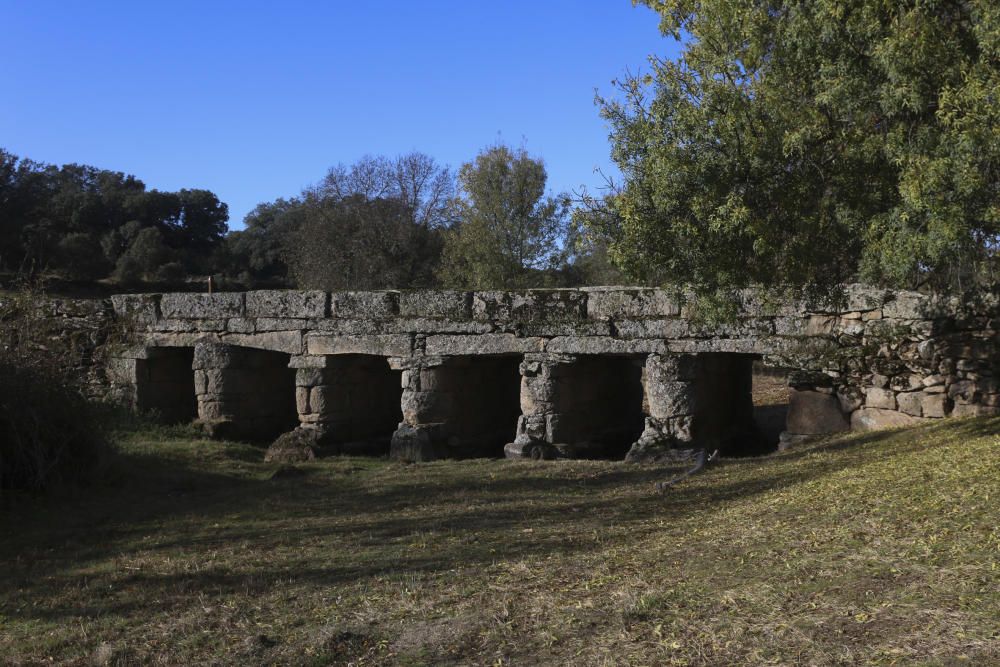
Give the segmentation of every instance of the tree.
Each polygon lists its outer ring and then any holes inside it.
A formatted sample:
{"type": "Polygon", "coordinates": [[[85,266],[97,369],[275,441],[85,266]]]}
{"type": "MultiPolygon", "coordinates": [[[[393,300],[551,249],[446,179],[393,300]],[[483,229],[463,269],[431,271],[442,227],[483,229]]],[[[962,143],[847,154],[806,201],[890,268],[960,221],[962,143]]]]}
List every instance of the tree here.
{"type": "Polygon", "coordinates": [[[1000,58],[1000,6],[989,0],[946,0],[890,2],[879,0],[743,3],[720,0],[640,0],[660,14],[663,34],[686,41],[679,60],[652,59],[652,73],[620,82],[621,99],[598,101],[611,124],[612,155],[624,175],[623,186],[606,200],[613,213],[613,257],[634,278],[691,283],[705,294],[753,283],[806,286],[824,291],[853,278],[895,286],[962,286],[995,270],[1000,234],[1000,58]]]}
{"type": "Polygon", "coordinates": [[[226,253],[226,272],[248,285],[257,283],[285,285],[290,280],[284,249],[288,243],[287,237],[301,226],[303,215],[303,203],[299,198],[279,199],[272,202],[258,204],[244,219],[244,229],[230,233],[225,239],[226,253]]]}
{"type": "Polygon", "coordinates": [[[545,196],[547,176],[543,161],[529,156],[525,150],[496,145],[481,152],[473,162],[463,165],[459,173],[462,196],[457,205],[456,217],[461,220],[449,232],[446,239],[441,271],[442,282],[455,287],[476,288],[515,288],[532,286],[542,282],[540,272],[557,267],[561,258],[561,241],[565,236],[570,205],[567,195],[545,196]]]}
{"type": "MultiPolygon", "coordinates": [[[[442,246],[442,228],[449,224],[454,190],[454,180],[448,167],[439,167],[432,158],[418,152],[396,158],[365,157],[349,167],[338,165],[317,185],[307,189],[294,201],[293,210],[282,213],[284,229],[279,242],[291,275],[298,287],[324,289],[365,289],[423,287],[433,286],[442,246]]],[[[258,248],[266,244],[263,238],[257,237],[258,248]]]]}
{"type": "Polygon", "coordinates": [[[133,283],[145,276],[176,279],[186,271],[206,272],[212,270],[225,232],[228,209],[213,193],[203,190],[182,190],[175,193],[146,190],[145,184],[131,175],[73,163],[59,167],[33,162],[0,150],[0,270],[13,270],[30,275],[52,273],[74,278],[93,280],[105,277],[114,267],[114,274],[133,283]],[[177,263],[164,269],[164,263],[177,263]],[[141,243],[133,248],[141,235],[141,243]]]}
{"type": "Polygon", "coordinates": [[[299,228],[287,237],[288,259],[295,282],[301,289],[356,290],[429,286],[418,278],[427,268],[421,266],[422,257],[416,250],[426,245],[422,237],[429,231],[411,223],[411,210],[399,199],[366,199],[361,195],[353,195],[343,199],[328,198],[316,201],[307,201],[304,210],[305,220],[299,228]]]}

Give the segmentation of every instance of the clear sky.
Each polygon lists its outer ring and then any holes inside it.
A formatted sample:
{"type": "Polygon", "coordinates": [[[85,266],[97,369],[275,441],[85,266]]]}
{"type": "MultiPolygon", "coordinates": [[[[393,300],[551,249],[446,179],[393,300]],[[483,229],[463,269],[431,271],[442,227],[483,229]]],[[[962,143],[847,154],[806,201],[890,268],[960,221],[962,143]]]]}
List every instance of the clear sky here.
{"type": "Polygon", "coordinates": [[[240,227],[243,216],[259,202],[295,195],[338,162],[350,163],[366,154],[395,155],[417,149],[454,168],[500,138],[545,159],[553,192],[601,185],[594,168],[611,171],[606,126],[593,102],[595,89],[611,95],[611,80],[627,71],[648,71],[647,55],[676,53],[676,45],[658,34],[656,14],[627,0],[408,1],[244,2],[231,1],[87,2],[40,0],[0,0],[0,33],[5,53],[0,59],[0,146],[18,155],[49,163],[77,162],[134,174],[153,189],[209,188],[230,206],[230,227],[240,227]]]}

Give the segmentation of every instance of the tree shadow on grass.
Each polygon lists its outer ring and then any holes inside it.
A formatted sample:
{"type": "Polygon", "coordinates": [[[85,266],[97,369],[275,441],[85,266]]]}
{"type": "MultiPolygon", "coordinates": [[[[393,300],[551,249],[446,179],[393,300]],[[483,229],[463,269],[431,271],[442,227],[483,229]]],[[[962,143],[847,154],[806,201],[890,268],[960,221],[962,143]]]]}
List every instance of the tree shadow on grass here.
{"type": "Polygon", "coordinates": [[[84,615],[148,613],[166,604],[183,605],[193,592],[210,591],[212,595],[262,595],[293,582],[321,586],[344,586],[375,577],[434,576],[465,568],[485,571],[498,561],[586,554],[602,548],[607,539],[634,541],[658,532],[654,520],[684,519],[735,499],[743,499],[927,449],[929,439],[947,429],[948,438],[971,439],[1000,433],[1000,419],[977,419],[923,427],[909,431],[883,431],[821,441],[770,457],[724,461],[662,495],[653,493],[653,483],[667,476],[667,468],[627,467],[621,464],[506,463],[438,464],[377,470],[377,475],[354,474],[355,467],[341,461],[304,465],[305,476],[278,480],[263,479],[269,468],[260,466],[257,477],[201,470],[182,459],[143,454],[128,458],[138,476],[118,489],[73,508],[52,507],[19,520],[52,521],[0,546],[0,560],[8,564],[0,573],[0,598],[51,599],[51,604],[3,604],[3,613],[12,617],[56,619],[84,615]],[[132,555],[210,553],[237,544],[250,544],[252,553],[275,553],[274,562],[259,568],[238,559],[227,565],[199,567],[196,571],[83,574],[88,568],[132,555]],[[58,591],[86,578],[113,578],[116,588],[142,591],[126,600],[109,596],[84,603],[58,602],[58,591]],[[298,545],[312,545],[298,560],[287,555],[298,545]]]}

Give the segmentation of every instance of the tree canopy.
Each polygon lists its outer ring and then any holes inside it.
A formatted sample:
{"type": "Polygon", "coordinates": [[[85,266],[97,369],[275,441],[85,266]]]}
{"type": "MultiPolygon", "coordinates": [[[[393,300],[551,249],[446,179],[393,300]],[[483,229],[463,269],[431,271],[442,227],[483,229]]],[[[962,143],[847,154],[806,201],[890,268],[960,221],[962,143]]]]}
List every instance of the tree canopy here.
{"type": "Polygon", "coordinates": [[[479,153],[475,160],[462,166],[458,175],[462,196],[456,203],[456,224],[447,237],[441,271],[442,282],[451,286],[471,288],[506,288],[525,287],[540,284],[539,272],[558,268],[561,258],[562,242],[566,234],[570,200],[566,195],[550,196],[545,195],[547,175],[543,161],[529,156],[525,150],[496,145],[479,153]]]}
{"type": "Polygon", "coordinates": [[[1000,223],[1000,6],[990,0],[832,0],[735,3],[725,0],[642,0],[661,16],[661,32],[685,43],[678,60],[651,58],[651,73],[622,80],[618,99],[599,99],[603,115],[610,121],[613,158],[623,173],[623,185],[606,200],[611,216],[600,216],[613,236],[612,256],[634,278],[692,284],[707,293],[753,283],[827,288],[851,278],[895,286],[959,286],[995,275],[1000,223]]]}
{"type": "Polygon", "coordinates": [[[0,149],[0,269],[30,275],[53,272],[72,279],[93,280],[113,275],[125,284],[142,280],[179,280],[186,273],[201,273],[211,270],[227,229],[228,207],[208,190],[184,189],[174,193],[148,189],[139,179],[122,173],[74,164],[58,167],[23,159],[0,149]]]}
{"type": "Polygon", "coordinates": [[[428,155],[412,153],[394,158],[365,157],[350,166],[336,165],[320,183],[306,190],[277,218],[282,259],[288,264],[292,280],[298,287],[324,289],[364,289],[430,287],[436,283],[434,274],[442,249],[441,229],[449,224],[454,190],[454,178],[449,169],[439,165],[428,155]]]}

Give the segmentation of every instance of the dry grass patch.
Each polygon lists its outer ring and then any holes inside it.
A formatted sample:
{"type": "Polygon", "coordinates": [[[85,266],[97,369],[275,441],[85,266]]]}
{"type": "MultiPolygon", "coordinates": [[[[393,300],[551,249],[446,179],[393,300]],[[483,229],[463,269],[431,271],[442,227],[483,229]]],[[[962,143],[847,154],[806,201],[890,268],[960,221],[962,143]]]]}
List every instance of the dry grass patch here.
{"type": "Polygon", "coordinates": [[[9,663],[118,664],[608,664],[984,664],[1000,662],[1000,463],[1000,420],[956,421],[914,430],[838,437],[765,458],[723,461],[660,496],[652,487],[670,471],[608,462],[461,461],[406,466],[381,460],[333,457],[289,469],[262,463],[262,451],[245,445],[194,440],[181,433],[147,431],[122,437],[123,473],[112,487],[76,499],[24,500],[3,510],[0,580],[0,659],[9,663]]]}

